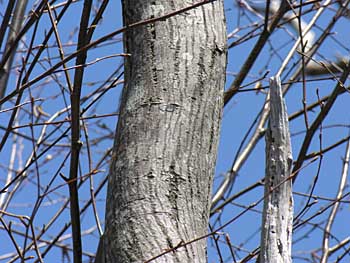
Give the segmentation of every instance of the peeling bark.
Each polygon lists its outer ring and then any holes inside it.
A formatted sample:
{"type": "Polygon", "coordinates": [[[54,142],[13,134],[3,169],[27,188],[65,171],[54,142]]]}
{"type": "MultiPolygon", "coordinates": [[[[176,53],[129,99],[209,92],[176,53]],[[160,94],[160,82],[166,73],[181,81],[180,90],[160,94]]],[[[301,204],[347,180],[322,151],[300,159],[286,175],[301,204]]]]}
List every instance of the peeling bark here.
{"type": "Polygon", "coordinates": [[[293,216],[292,181],[290,177],[291,172],[292,158],[289,129],[288,117],[281,89],[281,85],[279,77],[270,79],[270,114],[269,125],[266,134],[266,164],[265,187],[265,196],[263,214],[262,232],[261,236],[260,263],[291,263],[291,248],[292,240],[293,216]]]}

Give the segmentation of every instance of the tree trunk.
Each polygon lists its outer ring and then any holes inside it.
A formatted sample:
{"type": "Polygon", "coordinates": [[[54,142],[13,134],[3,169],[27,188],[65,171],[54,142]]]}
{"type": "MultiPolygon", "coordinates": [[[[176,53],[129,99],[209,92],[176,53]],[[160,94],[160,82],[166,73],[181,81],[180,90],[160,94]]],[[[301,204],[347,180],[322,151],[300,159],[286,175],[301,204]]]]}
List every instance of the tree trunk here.
{"type": "Polygon", "coordinates": [[[292,181],[291,174],[292,158],[289,128],[288,116],[282,92],[280,78],[278,76],[270,79],[270,105],[269,124],[266,133],[266,156],[265,195],[261,236],[260,263],[292,263],[291,253],[293,222],[293,210],[292,181]]]}
{"type": "MultiPolygon", "coordinates": [[[[125,61],[125,82],[120,105],[120,113],[115,140],[113,160],[110,169],[106,211],[106,224],[104,238],[104,247],[105,261],[112,263],[143,262],[163,252],[207,233],[212,181],[216,159],[220,121],[222,114],[226,61],[226,31],[223,5],[223,1],[213,1],[175,16],[129,30],[124,35],[125,52],[131,54],[125,61]]],[[[129,25],[136,22],[164,15],[188,6],[199,1],[179,0],[155,1],[123,0],[124,25],[129,25]]],[[[151,262],[206,262],[206,238],[166,254],[151,262]]]]}

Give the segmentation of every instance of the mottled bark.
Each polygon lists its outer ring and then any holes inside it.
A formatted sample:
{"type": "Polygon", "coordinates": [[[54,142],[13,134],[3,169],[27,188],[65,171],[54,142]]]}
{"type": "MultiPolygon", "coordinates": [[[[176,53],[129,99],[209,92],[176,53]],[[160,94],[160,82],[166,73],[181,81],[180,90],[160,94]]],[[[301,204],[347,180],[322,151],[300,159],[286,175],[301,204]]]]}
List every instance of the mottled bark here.
{"type": "MultiPolygon", "coordinates": [[[[207,233],[212,181],[215,165],[218,142],[219,128],[222,112],[226,62],[226,34],[223,1],[214,1],[164,20],[138,27],[127,31],[124,36],[125,51],[131,55],[125,62],[125,84],[122,95],[119,120],[115,140],[113,160],[110,170],[107,200],[104,246],[105,261],[115,263],[142,262],[184,242],[189,241],[207,233]]],[[[155,1],[123,0],[124,25],[166,14],[198,2],[179,0],[155,1]]],[[[206,262],[206,240],[202,239],[161,257],[153,262],[206,262]]]]}
{"type": "Polygon", "coordinates": [[[293,209],[292,186],[291,172],[292,158],[289,129],[288,116],[282,93],[280,79],[277,77],[270,80],[270,111],[268,128],[266,132],[266,164],[265,187],[265,194],[261,240],[260,259],[260,263],[291,263],[291,250],[293,222],[293,209]]]}

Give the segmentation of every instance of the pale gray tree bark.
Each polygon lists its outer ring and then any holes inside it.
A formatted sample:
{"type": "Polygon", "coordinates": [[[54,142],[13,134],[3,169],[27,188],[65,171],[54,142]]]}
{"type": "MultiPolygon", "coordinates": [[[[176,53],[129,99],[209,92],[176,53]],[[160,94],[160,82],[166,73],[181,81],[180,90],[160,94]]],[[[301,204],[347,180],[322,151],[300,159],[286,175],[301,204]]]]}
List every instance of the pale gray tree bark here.
{"type": "Polygon", "coordinates": [[[270,79],[270,105],[269,124],[266,133],[266,164],[265,187],[265,196],[263,212],[263,220],[261,236],[260,263],[291,263],[291,252],[293,221],[293,210],[292,181],[291,174],[292,158],[289,128],[288,116],[282,93],[280,78],[276,77],[270,79]]]}
{"type": "MultiPolygon", "coordinates": [[[[105,230],[103,241],[103,261],[112,263],[143,262],[183,243],[207,234],[212,182],[216,158],[220,123],[222,114],[226,61],[226,31],[223,4],[221,0],[208,3],[174,16],[128,30],[124,36],[125,52],[131,55],[125,61],[125,83],[122,95],[112,163],[110,169],[107,198],[105,230]]],[[[144,20],[161,16],[203,1],[187,0],[157,0],[151,1],[123,0],[124,25],[128,25],[144,20]]],[[[206,239],[201,239],[162,256],[151,262],[206,262],[206,239]]]]}

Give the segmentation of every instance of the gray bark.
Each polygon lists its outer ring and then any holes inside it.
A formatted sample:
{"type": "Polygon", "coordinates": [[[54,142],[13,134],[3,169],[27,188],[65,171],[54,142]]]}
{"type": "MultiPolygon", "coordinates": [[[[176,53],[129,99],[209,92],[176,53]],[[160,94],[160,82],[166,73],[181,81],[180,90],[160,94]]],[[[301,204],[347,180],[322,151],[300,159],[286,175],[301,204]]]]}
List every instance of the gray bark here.
{"type": "MultiPolygon", "coordinates": [[[[10,25],[9,26],[9,31],[8,35],[5,49],[5,53],[14,45],[13,42],[21,28],[22,24],[24,20],[24,16],[26,8],[28,1],[26,0],[18,0],[15,8],[13,17],[10,25]]],[[[12,49],[14,50],[6,62],[4,66],[0,71],[0,99],[2,99],[5,95],[11,68],[12,66],[16,51],[16,49],[12,49]]]]}
{"type": "Polygon", "coordinates": [[[281,89],[281,85],[279,77],[270,79],[270,107],[269,124],[266,133],[266,164],[265,187],[265,194],[261,240],[260,259],[260,263],[291,263],[291,246],[292,242],[293,210],[292,185],[291,173],[292,157],[290,139],[288,117],[281,89]]]}
{"type": "MultiPolygon", "coordinates": [[[[143,262],[163,252],[207,233],[212,181],[216,159],[220,121],[222,114],[226,61],[226,34],[223,1],[214,1],[173,17],[129,30],[124,35],[125,52],[131,55],[125,62],[125,82],[120,107],[120,112],[115,141],[113,158],[110,170],[107,198],[105,232],[103,241],[105,261],[114,263],[143,262]]],[[[198,2],[181,0],[153,1],[123,0],[123,13],[125,25],[166,14],[198,2]]],[[[206,240],[202,239],[164,255],[151,262],[206,262],[206,240]]]]}

